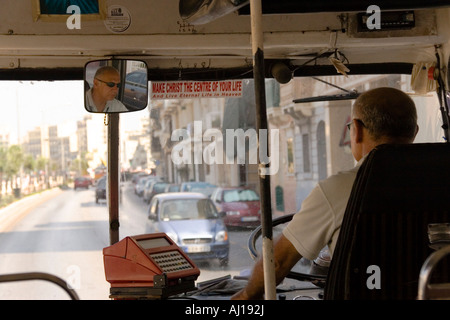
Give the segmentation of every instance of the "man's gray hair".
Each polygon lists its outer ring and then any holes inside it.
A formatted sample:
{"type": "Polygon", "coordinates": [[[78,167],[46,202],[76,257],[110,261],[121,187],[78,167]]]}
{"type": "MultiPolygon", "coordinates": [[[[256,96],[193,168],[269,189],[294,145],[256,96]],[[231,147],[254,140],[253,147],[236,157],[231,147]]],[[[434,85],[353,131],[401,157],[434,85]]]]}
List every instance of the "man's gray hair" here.
{"type": "Polygon", "coordinates": [[[357,114],[364,125],[372,136],[374,140],[379,140],[381,137],[393,139],[409,139],[414,140],[417,128],[417,111],[413,100],[406,94],[398,89],[383,87],[370,90],[359,96],[354,105],[354,114],[357,114]]]}
{"type": "Polygon", "coordinates": [[[110,73],[115,73],[119,74],[118,70],[114,67],[110,66],[104,66],[97,69],[97,70],[94,77],[97,77],[103,75],[101,74],[110,73]]]}

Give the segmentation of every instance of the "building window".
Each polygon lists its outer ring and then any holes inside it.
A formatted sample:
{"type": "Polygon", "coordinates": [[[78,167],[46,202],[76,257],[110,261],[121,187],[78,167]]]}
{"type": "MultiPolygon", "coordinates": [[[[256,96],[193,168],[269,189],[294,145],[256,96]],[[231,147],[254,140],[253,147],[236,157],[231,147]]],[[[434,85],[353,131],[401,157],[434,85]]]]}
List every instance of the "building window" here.
{"type": "Polygon", "coordinates": [[[303,170],[306,174],[307,173],[311,172],[310,153],[309,138],[309,134],[304,134],[302,135],[302,139],[303,159],[303,170]]]}
{"type": "Polygon", "coordinates": [[[275,189],[276,204],[276,208],[279,212],[280,211],[284,212],[284,197],[283,188],[280,186],[276,186],[275,189]]]}
{"type": "Polygon", "coordinates": [[[319,180],[323,180],[323,179],[327,178],[328,174],[327,173],[327,161],[326,144],[325,123],[324,121],[320,121],[317,128],[317,150],[318,164],[318,168],[319,180]]]}
{"type": "Polygon", "coordinates": [[[287,171],[290,175],[291,174],[295,173],[294,158],[293,142],[293,138],[288,138],[287,143],[287,158],[288,162],[287,165],[287,171]]]}

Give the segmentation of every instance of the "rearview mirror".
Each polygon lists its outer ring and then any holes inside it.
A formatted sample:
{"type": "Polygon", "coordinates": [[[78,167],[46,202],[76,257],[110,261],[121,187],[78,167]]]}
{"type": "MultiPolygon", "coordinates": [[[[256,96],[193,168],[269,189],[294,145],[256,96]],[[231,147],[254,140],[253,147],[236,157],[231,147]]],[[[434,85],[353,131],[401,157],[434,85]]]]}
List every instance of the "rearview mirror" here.
{"type": "Polygon", "coordinates": [[[135,60],[111,59],[109,60],[97,60],[89,62],[85,65],[84,71],[85,99],[85,108],[88,112],[97,113],[120,113],[143,110],[147,106],[148,100],[148,85],[147,66],[145,61],[135,60]]]}

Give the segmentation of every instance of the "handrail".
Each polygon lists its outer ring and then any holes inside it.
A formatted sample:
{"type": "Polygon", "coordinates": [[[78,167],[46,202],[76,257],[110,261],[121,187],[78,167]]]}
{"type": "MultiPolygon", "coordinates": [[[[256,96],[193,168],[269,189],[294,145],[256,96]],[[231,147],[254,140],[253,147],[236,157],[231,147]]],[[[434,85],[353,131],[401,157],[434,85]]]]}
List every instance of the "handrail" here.
{"type": "Polygon", "coordinates": [[[70,296],[72,300],[79,300],[77,293],[72,289],[70,289],[65,281],[58,277],[47,273],[37,272],[31,272],[29,273],[20,273],[12,274],[0,275],[0,283],[3,282],[27,281],[32,280],[42,280],[51,282],[61,287],[70,296]]]}
{"type": "MultiPolygon", "coordinates": [[[[429,286],[430,279],[433,271],[435,267],[445,256],[450,254],[450,245],[447,245],[436,251],[431,254],[426,260],[422,266],[419,276],[418,293],[417,300],[424,300],[428,299],[428,294],[431,289],[429,286]]],[[[450,292],[450,288],[447,287],[447,291],[441,290],[443,292],[450,292]]]]}

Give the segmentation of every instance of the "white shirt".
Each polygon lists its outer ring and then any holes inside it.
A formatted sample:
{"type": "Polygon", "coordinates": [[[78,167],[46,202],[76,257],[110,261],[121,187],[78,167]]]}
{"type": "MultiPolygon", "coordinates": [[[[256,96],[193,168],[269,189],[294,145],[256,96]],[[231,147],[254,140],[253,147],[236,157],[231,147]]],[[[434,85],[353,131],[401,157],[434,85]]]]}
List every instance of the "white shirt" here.
{"type": "Polygon", "coordinates": [[[331,255],[333,254],[338,237],[343,218],[357,172],[364,159],[363,157],[353,169],[339,173],[319,182],[304,201],[301,206],[300,211],[296,213],[283,231],[283,235],[288,239],[302,256],[310,260],[314,260],[318,255],[321,249],[328,245],[331,255]]]}
{"type": "MultiPolygon", "coordinates": [[[[112,99],[114,100],[107,101],[104,111],[102,111],[103,113],[112,112],[125,112],[129,111],[125,106],[123,103],[116,99],[112,99]]],[[[92,95],[92,88],[86,92],[86,102],[85,106],[88,111],[95,112],[99,112],[94,102],[92,95]]]]}

